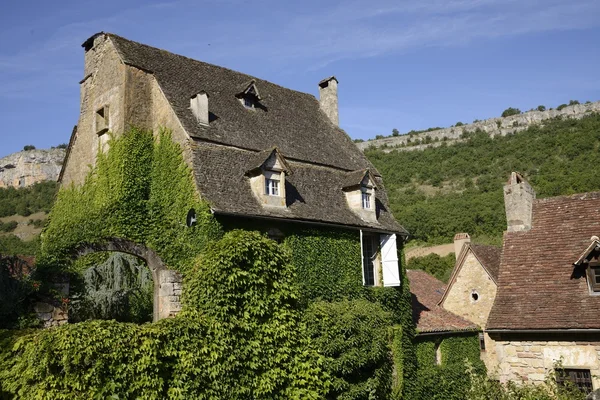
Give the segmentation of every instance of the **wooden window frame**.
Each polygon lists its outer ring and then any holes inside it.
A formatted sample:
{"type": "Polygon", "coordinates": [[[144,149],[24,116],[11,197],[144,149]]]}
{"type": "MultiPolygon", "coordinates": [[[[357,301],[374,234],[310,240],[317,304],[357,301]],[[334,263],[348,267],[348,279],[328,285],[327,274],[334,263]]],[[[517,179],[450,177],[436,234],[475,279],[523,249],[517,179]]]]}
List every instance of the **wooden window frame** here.
{"type": "Polygon", "coordinates": [[[600,280],[600,263],[597,259],[589,263],[587,269],[587,275],[589,286],[591,291],[595,293],[600,293],[600,282],[597,281],[600,280]]]}

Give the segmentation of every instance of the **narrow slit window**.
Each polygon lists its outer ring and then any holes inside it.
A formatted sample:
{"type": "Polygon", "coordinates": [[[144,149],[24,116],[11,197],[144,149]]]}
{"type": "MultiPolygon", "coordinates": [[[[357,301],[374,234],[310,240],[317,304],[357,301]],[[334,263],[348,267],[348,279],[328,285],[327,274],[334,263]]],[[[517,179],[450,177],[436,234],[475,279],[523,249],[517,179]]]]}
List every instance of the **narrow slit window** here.
{"type": "Polygon", "coordinates": [[[479,336],[479,342],[481,352],[486,350],[485,343],[485,338],[484,333],[480,332],[478,336],[479,336]]]}
{"type": "Polygon", "coordinates": [[[97,110],[95,114],[96,132],[99,136],[107,132],[109,128],[109,109],[107,105],[97,110]]]}
{"type": "Polygon", "coordinates": [[[366,286],[375,286],[375,259],[377,255],[377,247],[373,237],[366,234],[363,238],[363,258],[364,278],[366,286]]]}
{"type": "Polygon", "coordinates": [[[279,196],[279,181],[274,179],[269,178],[265,178],[265,191],[266,195],[273,196],[279,196]]]}

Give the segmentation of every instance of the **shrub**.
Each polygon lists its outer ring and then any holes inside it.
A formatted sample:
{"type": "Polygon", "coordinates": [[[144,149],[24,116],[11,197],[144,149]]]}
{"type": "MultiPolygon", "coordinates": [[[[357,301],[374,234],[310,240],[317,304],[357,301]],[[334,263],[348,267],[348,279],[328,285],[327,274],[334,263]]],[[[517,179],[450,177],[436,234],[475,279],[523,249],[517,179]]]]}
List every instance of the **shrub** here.
{"type": "Polygon", "coordinates": [[[453,252],[443,257],[433,253],[425,256],[412,258],[407,261],[407,269],[416,269],[425,271],[443,282],[447,283],[455,263],[455,256],[453,252]]]}
{"type": "Polygon", "coordinates": [[[322,302],[313,303],[306,313],[304,319],[311,337],[313,347],[326,357],[325,368],[332,378],[332,388],[326,399],[385,399],[391,396],[392,368],[389,345],[390,341],[389,327],[391,323],[390,316],[378,305],[365,300],[352,300],[332,303],[322,302]]]}
{"type": "Polygon", "coordinates": [[[581,103],[577,100],[570,100],[568,105],[570,106],[575,105],[577,105],[581,103]]]}
{"type": "Polygon", "coordinates": [[[12,232],[17,228],[18,224],[16,221],[10,221],[5,223],[1,222],[0,223],[0,232],[12,232]]]}
{"type": "Polygon", "coordinates": [[[18,320],[25,317],[29,310],[30,295],[36,290],[30,276],[30,268],[28,264],[19,258],[13,256],[9,257],[4,257],[0,256],[0,329],[15,328],[18,324],[18,320]]]}
{"type": "Polygon", "coordinates": [[[564,104],[562,104],[555,108],[559,111],[567,107],[569,105],[562,103],[564,104]]]}
{"type": "Polygon", "coordinates": [[[507,117],[521,114],[521,110],[517,109],[519,108],[514,108],[510,107],[508,108],[502,112],[501,116],[503,117],[507,117]]]}
{"type": "Polygon", "coordinates": [[[58,149],[67,149],[68,145],[69,144],[63,143],[61,144],[60,144],[57,146],[55,147],[58,149]]]}
{"type": "Polygon", "coordinates": [[[454,125],[458,127],[460,126],[462,126],[465,124],[463,123],[459,121],[460,122],[458,122],[454,125]]]}
{"type": "Polygon", "coordinates": [[[35,150],[36,148],[35,146],[31,145],[25,145],[23,149],[24,151],[28,151],[35,150]]]}
{"type": "Polygon", "coordinates": [[[537,111],[546,111],[546,107],[544,105],[540,105],[537,107],[537,111]]]}

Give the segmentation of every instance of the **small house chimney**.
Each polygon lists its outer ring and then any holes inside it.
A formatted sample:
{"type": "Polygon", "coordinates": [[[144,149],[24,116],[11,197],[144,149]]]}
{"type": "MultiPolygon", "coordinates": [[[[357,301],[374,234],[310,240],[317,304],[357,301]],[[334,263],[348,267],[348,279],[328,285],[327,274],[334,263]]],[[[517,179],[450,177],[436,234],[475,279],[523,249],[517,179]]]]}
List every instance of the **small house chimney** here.
{"type": "Polygon", "coordinates": [[[468,233],[459,233],[454,236],[454,246],[455,256],[457,260],[462,250],[464,245],[470,243],[470,237],[468,233]]]}
{"type": "Polygon", "coordinates": [[[338,101],[337,86],[338,82],[334,75],[319,82],[320,107],[329,118],[334,125],[339,126],[338,101]]]}
{"type": "Polygon", "coordinates": [[[200,124],[208,126],[209,124],[208,96],[206,92],[203,91],[191,97],[190,102],[190,108],[195,117],[200,124]]]}
{"type": "Polygon", "coordinates": [[[531,229],[532,225],[532,212],[533,202],[536,196],[534,190],[526,180],[518,172],[512,172],[509,180],[504,187],[504,198],[507,223],[507,227],[509,232],[527,231],[531,229]]]}

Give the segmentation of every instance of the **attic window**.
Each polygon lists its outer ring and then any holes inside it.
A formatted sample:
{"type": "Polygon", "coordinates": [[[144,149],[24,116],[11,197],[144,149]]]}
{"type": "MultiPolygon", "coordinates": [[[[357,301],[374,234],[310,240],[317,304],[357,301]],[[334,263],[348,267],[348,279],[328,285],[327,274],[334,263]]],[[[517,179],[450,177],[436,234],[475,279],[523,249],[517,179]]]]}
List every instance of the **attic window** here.
{"type": "Polygon", "coordinates": [[[248,95],[247,95],[243,97],[242,100],[244,107],[252,109],[254,108],[254,101],[252,97],[248,95]]]}
{"type": "Polygon", "coordinates": [[[275,179],[272,178],[274,178],[271,174],[271,177],[265,177],[265,194],[271,196],[279,196],[280,191],[279,190],[279,180],[275,179]]]}
{"type": "Polygon", "coordinates": [[[588,266],[587,271],[588,280],[590,288],[594,292],[600,292],[600,262],[597,260],[593,262],[590,262],[588,266]]]}
{"type": "Polygon", "coordinates": [[[366,186],[364,189],[363,187],[361,191],[362,195],[362,208],[365,209],[370,210],[371,208],[371,193],[368,192],[366,186]]]}
{"type": "Polygon", "coordinates": [[[109,130],[109,108],[107,104],[97,110],[95,114],[95,118],[96,132],[97,135],[101,135],[105,133],[109,130]]]}

